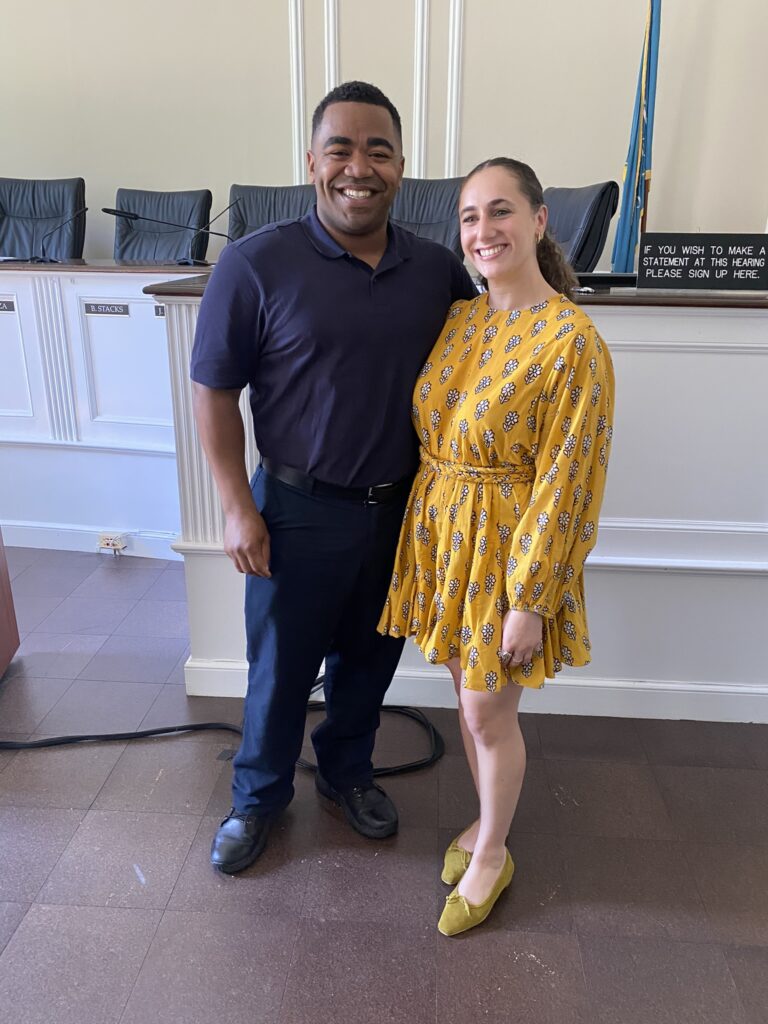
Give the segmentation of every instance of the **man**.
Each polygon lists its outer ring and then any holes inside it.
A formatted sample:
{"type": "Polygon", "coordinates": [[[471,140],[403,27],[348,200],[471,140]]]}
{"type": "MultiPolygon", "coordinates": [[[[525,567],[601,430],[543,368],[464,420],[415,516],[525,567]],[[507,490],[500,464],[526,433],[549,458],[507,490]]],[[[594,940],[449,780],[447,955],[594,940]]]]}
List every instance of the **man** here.
{"type": "Polygon", "coordinates": [[[381,704],[402,651],[402,641],[377,634],[376,627],[388,586],[401,520],[417,459],[410,413],[413,384],[453,301],[477,294],[467,273],[450,250],[388,224],[388,213],[403,174],[401,127],[398,111],[376,87],[353,81],[335,88],[314,111],[308,166],[318,205],[303,218],[268,226],[226,247],[202,300],[191,367],[198,430],[219,489],[226,518],[224,548],[238,570],[247,574],[245,607],[249,677],[241,747],[234,761],[233,807],[212,841],[212,864],[228,874],[243,870],[263,852],[271,820],[292,800],[295,762],[300,753],[309,693],[324,657],[326,718],[313,732],[319,794],[339,805],[352,826],[366,837],[381,838],[397,831],[397,809],[373,780],[371,759],[381,704]],[[237,398],[249,384],[255,436],[262,463],[249,486],[244,461],[244,434],[237,398]]]}

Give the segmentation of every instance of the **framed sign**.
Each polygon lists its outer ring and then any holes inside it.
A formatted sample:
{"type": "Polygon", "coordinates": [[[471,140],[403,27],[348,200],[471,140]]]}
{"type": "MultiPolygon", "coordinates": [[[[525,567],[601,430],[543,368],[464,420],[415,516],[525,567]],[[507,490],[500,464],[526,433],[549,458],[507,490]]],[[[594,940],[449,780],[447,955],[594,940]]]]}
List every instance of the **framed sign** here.
{"type": "Polygon", "coordinates": [[[637,288],[698,289],[768,291],[768,234],[695,234],[645,233],[641,237],[639,246],[637,288]]]}

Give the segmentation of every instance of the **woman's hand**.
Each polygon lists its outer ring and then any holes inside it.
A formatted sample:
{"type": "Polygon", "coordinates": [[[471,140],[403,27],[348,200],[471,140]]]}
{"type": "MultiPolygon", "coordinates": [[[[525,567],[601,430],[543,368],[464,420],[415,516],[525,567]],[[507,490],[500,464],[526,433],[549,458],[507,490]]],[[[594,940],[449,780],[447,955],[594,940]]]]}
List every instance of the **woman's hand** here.
{"type": "Polygon", "coordinates": [[[543,624],[542,617],[534,612],[526,611],[510,610],[506,615],[503,621],[501,650],[509,654],[510,658],[507,664],[511,666],[517,666],[532,661],[534,651],[541,646],[543,631],[543,624]]]}

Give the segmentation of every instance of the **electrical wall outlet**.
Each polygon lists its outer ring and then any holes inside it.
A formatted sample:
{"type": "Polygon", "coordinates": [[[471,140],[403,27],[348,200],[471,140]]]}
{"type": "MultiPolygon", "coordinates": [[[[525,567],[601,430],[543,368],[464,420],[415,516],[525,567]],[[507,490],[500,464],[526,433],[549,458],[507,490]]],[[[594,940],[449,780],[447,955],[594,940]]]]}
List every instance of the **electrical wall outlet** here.
{"type": "Polygon", "coordinates": [[[109,550],[118,553],[127,547],[124,535],[119,533],[101,533],[99,537],[98,545],[99,549],[109,550]]]}

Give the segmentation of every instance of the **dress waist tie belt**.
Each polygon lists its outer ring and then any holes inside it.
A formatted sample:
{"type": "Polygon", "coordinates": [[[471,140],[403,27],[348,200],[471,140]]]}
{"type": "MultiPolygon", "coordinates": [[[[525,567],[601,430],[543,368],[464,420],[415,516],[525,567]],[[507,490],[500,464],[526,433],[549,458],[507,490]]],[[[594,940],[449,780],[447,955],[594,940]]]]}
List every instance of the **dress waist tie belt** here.
{"type": "Polygon", "coordinates": [[[422,464],[431,469],[439,476],[446,476],[470,482],[498,485],[509,483],[534,482],[536,476],[535,467],[521,464],[503,464],[496,466],[478,466],[465,463],[443,460],[432,457],[422,446],[420,452],[420,459],[422,464]]]}

